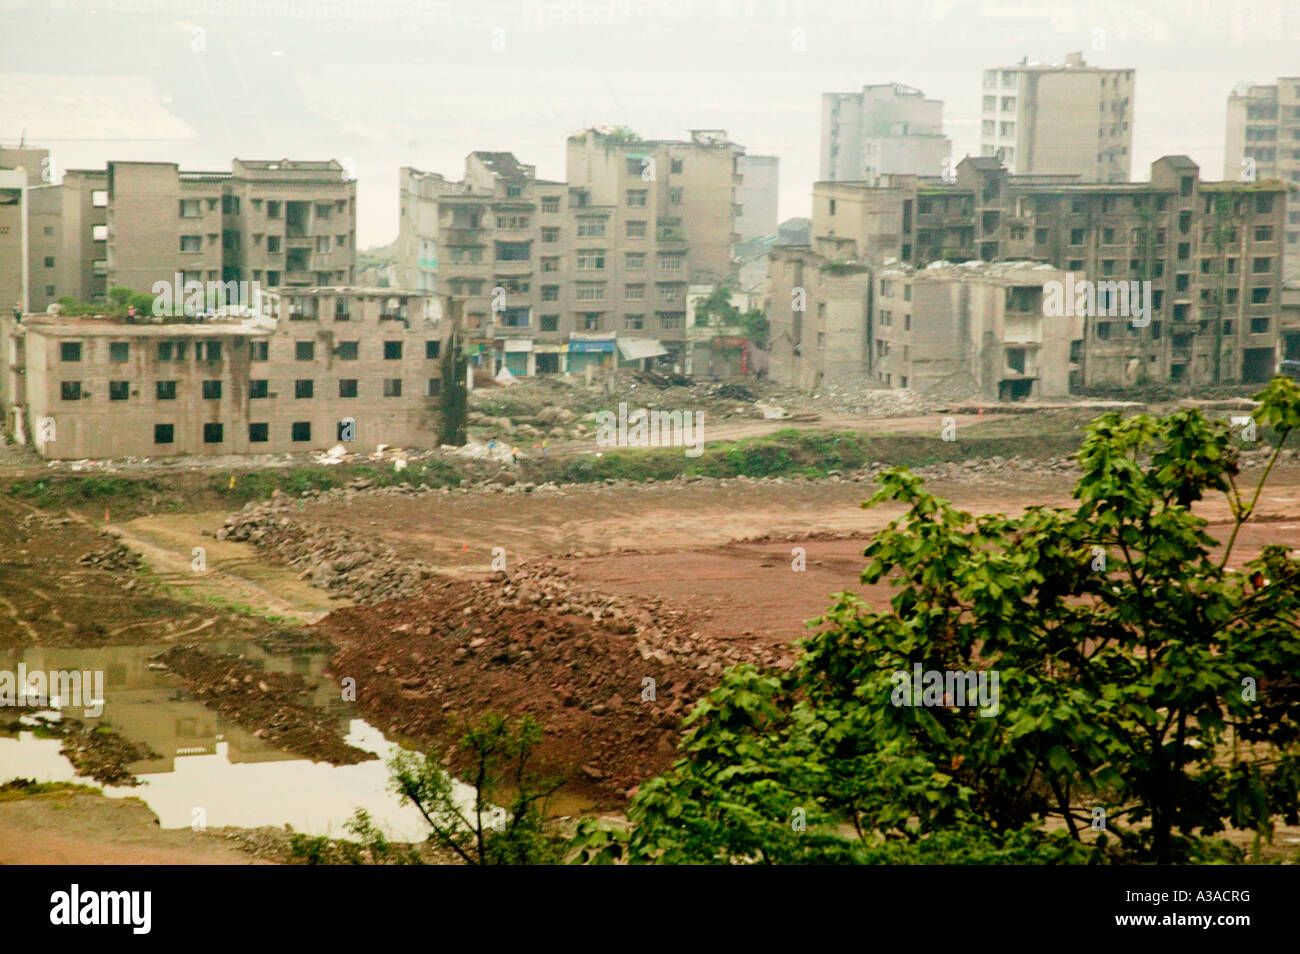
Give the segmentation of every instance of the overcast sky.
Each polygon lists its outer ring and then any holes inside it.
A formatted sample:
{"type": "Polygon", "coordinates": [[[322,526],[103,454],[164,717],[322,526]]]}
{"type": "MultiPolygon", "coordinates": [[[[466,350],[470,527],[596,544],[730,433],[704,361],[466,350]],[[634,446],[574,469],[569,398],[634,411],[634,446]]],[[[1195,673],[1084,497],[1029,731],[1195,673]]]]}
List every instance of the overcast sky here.
{"type": "Polygon", "coordinates": [[[1300,74],[1300,0],[1095,0],[1085,3],[1031,0],[591,0],[0,0],[0,143],[48,146],[58,168],[102,167],[108,159],[176,161],[185,169],[228,169],[231,157],[348,160],[359,176],[359,245],[383,245],[397,236],[397,168],[406,164],[458,178],[466,153],[476,149],[510,150],[545,178],[564,178],[564,137],[592,124],[628,125],[646,138],[684,138],[690,128],[724,128],[750,152],[781,158],[780,217],[806,215],[818,165],[820,95],[893,80],[945,101],[945,119],[956,157],[977,152],[981,70],[1021,60],[1060,62],[1068,51],[1081,50],[1090,64],[1136,68],[1133,179],[1147,179],[1150,161],[1164,154],[1187,153],[1212,177],[1222,177],[1225,101],[1234,84],[1300,74]]]}

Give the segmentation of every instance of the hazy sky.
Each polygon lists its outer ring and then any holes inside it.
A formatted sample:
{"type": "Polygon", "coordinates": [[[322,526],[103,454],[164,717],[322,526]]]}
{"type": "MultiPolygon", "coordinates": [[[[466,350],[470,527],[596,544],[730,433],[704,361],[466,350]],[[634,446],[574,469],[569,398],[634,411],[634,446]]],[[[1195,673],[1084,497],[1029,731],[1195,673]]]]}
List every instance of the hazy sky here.
{"type": "Polygon", "coordinates": [[[820,94],[895,80],[946,101],[945,120],[957,157],[977,152],[981,70],[1021,60],[1060,62],[1068,51],[1081,50],[1090,64],[1136,68],[1133,178],[1145,179],[1152,159],[1175,152],[1190,155],[1211,178],[1223,175],[1224,102],[1234,84],[1300,74],[1300,0],[1095,0],[1085,3],[1026,0],[897,0],[804,2],[769,0],[162,0],[0,0],[0,143],[48,146],[59,168],[100,167],[109,159],[177,160],[185,169],[228,169],[230,158],[336,158],[350,162],[359,176],[360,246],[386,244],[397,235],[397,168],[406,164],[458,178],[466,153],[476,149],[510,150],[545,178],[564,178],[564,137],[590,124],[625,124],[648,138],[684,138],[690,128],[724,128],[750,152],[781,157],[780,217],[806,215],[818,165],[820,94]]]}

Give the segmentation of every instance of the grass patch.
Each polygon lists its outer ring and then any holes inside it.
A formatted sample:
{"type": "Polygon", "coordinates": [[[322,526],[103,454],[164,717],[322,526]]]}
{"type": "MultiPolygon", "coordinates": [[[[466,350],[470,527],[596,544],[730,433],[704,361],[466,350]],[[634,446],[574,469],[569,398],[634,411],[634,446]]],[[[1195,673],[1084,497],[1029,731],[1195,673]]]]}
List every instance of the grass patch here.
{"type": "Polygon", "coordinates": [[[680,475],[722,478],[744,476],[753,478],[802,476],[822,479],[834,471],[847,472],[877,461],[889,466],[903,465],[917,467],[938,463],[1020,455],[1047,458],[1075,453],[1081,437],[1070,429],[1046,434],[964,437],[956,441],[917,435],[870,435],[861,433],[810,431],[788,428],[758,438],[708,444],[699,458],[686,457],[680,448],[626,449],[568,459],[530,462],[525,469],[530,480],[581,483],[609,480],[670,480],[680,475]]]}
{"type": "Polygon", "coordinates": [[[14,801],[26,798],[58,793],[71,794],[88,794],[103,795],[100,788],[83,784],[67,782],[37,782],[33,779],[16,778],[0,785],[0,802],[14,801]]]}

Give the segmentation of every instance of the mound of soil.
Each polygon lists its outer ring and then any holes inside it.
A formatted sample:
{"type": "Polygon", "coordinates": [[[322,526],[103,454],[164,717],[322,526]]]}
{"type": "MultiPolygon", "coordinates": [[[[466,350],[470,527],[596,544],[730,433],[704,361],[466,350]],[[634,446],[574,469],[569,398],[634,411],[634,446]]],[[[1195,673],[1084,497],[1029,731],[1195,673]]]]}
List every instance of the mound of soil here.
{"type": "Polygon", "coordinates": [[[467,718],[491,710],[514,716],[530,713],[545,730],[538,760],[569,773],[569,790],[614,805],[643,779],[663,771],[673,762],[681,718],[715,685],[725,666],[745,661],[777,664],[785,650],[690,633],[681,616],[650,600],[634,601],[577,589],[569,576],[548,563],[526,564],[488,580],[445,580],[431,584],[421,598],[337,609],[316,626],[341,649],[329,666],[333,676],[355,678],[359,708],[376,726],[421,743],[455,744],[467,718]]]}

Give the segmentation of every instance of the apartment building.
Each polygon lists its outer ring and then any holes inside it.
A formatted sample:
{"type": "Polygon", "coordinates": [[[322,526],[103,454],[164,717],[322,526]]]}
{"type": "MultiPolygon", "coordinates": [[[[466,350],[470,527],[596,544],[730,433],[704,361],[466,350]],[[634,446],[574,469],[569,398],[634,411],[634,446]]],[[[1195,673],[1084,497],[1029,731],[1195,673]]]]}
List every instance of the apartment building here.
{"type": "Polygon", "coordinates": [[[926,98],[921,90],[898,83],[866,85],[858,93],[825,93],[822,97],[820,160],[820,178],[825,181],[865,181],[883,174],[900,173],[940,175],[951,154],[951,142],[943,133],[943,101],[926,98]]]}
{"type": "Polygon", "coordinates": [[[687,361],[686,298],[690,283],[725,281],[732,276],[740,150],[719,131],[695,131],[690,142],[640,140],[620,132],[592,129],[567,140],[568,182],[538,180],[534,168],[506,152],[471,152],[461,181],[404,167],[400,179],[399,273],[405,285],[446,295],[463,314],[471,358],[494,371],[502,365],[514,374],[571,372],[611,361],[657,358],[683,369],[687,361]],[[648,339],[631,359],[619,338],[648,339]]]}
{"type": "MultiPolygon", "coordinates": [[[[1300,77],[1281,77],[1272,85],[1241,85],[1229,95],[1227,105],[1224,178],[1248,181],[1269,178],[1280,179],[1293,189],[1300,186],[1300,77]]],[[[1289,196],[1285,230],[1285,281],[1293,283],[1300,282],[1300,202],[1289,196]]]]}
{"type": "Polygon", "coordinates": [[[739,164],[742,180],[735,193],[741,211],[736,219],[734,227],[742,242],[773,235],[778,231],[779,221],[778,203],[779,195],[779,158],[775,156],[742,155],[739,164]]]}
{"type": "Polygon", "coordinates": [[[371,451],[378,443],[412,447],[435,447],[440,440],[442,373],[453,323],[442,319],[444,303],[436,297],[397,289],[306,287],[270,298],[272,314],[192,323],[129,324],[100,317],[29,316],[20,322],[0,316],[0,343],[8,363],[0,382],[8,433],[21,443],[31,442],[44,457],[64,459],[308,452],[337,444],[371,451]]]}
{"type": "Polygon", "coordinates": [[[108,166],[107,277],[109,285],[146,291],[157,281],[171,282],[177,272],[184,280],[257,282],[269,288],[350,284],[355,266],[355,185],[337,161],[235,161],[230,172],[182,172],[174,163],[110,162],[108,166]]]}
{"type": "MultiPolygon", "coordinates": [[[[115,285],[147,293],[157,281],[172,283],[179,272],[183,281],[259,282],[264,287],[350,284],[355,274],[355,183],[347,178],[338,162],[262,161],[233,160],[231,172],[183,172],[174,163],[110,162],[105,170],[68,170],[59,175],[52,173],[46,150],[0,150],[0,169],[21,167],[26,175],[27,311],[38,313],[65,296],[88,302],[100,299],[115,285]]],[[[14,284],[18,259],[5,258],[0,267],[0,291],[14,284]]]]}
{"type": "Polygon", "coordinates": [[[1066,272],[1033,262],[969,263],[918,269],[902,264],[878,270],[874,276],[873,303],[869,332],[872,375],[885,386],[909,387],[924,392],[940,387],[956,388],[982,399],[1007,401],[1068,396],[1082,346],[1084,317],[1077,315],[1047,315],[1045,291],[1054,282],[1064,287],[1066,272]]]}
{"type": "Polygon", "coordinates": [[[865,262],[834,261],[804,246],[774,246],[769,255],[769,295],[767,313],[769,324],[768,368],[772,380],[809,390],[835,383],[861,384],[871,371],[871,266],[865,262]]]}
{"type": "Polygon", "coordinates": [[[1025,60],[1014,66],[984,70],[981,98],[981,156],[999,158],[1015,174],[1073,174],[1088,182],[1128,182],[1130,174],[1135,70],[1088,67],[1080,53],[1069,53],[1064,64],[1031,64],[1025,60]]]}
{"type": "Polygon", "coordinates": [[[995,158],[968,158],[959,163],[952,184],[937,177],[893,176],[880,184],[816,183],[810,252],[830,263],[909,264],[921,267],[940,261],[1039,261],[1093,282],[1150,282],[1150,321],[1144,325],[1101,311],[1086,320],[1075,382],[1078,388],[1127,388],[1149,383],[1203,384],[1265,381],[1278,366],[1285,185],[1274,179],[1251,183],[1202,181],[1196,164],[1185,156],[1168,156],[1153,162],[1149,183],[1085,183],[1072,176],[1019,176],[1009,174],[995,158]]]}

